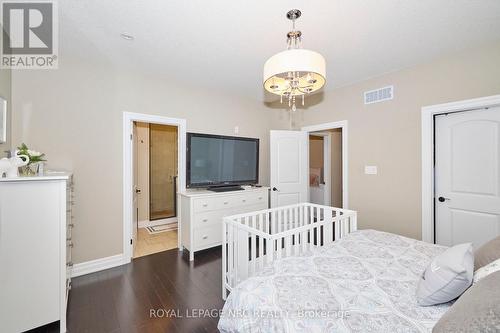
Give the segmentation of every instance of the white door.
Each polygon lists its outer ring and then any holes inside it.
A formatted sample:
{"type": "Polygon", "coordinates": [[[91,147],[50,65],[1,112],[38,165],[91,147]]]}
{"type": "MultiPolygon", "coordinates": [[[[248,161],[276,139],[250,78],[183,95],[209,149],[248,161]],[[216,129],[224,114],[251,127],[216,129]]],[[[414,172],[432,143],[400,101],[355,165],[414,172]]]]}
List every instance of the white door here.
{"type": "Polygon", "coordinates": [[[435,193],[436,217],[435,230],[437,243],[448,246],[465,242],[472,242],[475,248],[500,234],[500,107],[494,108],[454,113],[436,116],[435,121],[435,159],[435,193]]]}
{"type": "Polygon", "coordinates": [[[138,187],[138,157],[137,159],[138,145],[137,126],[135,122],[133,125],[133,145],[132,150],[133,172],[132,170],[133,178],[133,209],[132,228],[133,232],[132,251],[132,257],[134,252],[135,247],[137,242],[138,220],[138,194],[140,191],[138,187]]]}
{"type": "Polygon", "coordinates": [[[309,168],[308,145],[308,133],[303,131],[277,131],[270,131],[270,164],[271,168],[270,172],[271,194],[271,207],[275,207],[294,204],[308,201],[308,172],[309,168]]]}

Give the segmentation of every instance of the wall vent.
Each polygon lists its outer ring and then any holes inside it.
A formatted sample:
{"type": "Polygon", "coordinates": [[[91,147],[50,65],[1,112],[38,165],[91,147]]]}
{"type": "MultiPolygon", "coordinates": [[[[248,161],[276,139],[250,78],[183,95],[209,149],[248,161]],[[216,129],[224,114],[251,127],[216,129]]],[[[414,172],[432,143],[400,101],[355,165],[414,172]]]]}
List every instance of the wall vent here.
{"type": "Polygon", "coordinates": [[[364,105],[369,104],[390,100],[392,100],[394,96],[393,91],[394,87],[392,86],[389,86],[378,89],[364,92],[364,105]]]}

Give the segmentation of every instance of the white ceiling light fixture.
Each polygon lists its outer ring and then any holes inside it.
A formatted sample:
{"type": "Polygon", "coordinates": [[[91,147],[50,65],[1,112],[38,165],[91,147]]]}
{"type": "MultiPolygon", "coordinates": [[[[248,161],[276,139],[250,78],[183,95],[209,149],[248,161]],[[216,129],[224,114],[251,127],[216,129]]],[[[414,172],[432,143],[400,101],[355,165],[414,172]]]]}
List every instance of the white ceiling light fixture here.
{"type": "Polygon", "coordinates": [[[264,66],[263,77],[264,88],[268,91],[279,96],[282,104],[284,98],[288,100],[288,104],[292,111],[296,111],[296,96],[302,96],[302,105],[304,105],[304,96],[312,93],[322,88],[326,82],[326,67],[324,57],[319,53],[301,48],[302,35],[301,31],[295,29],[295,22],[301,15],[301,10],[294,9],[289,11],[286,15],[292,22],[293,28],[287,35],[287,50],[277,53],[267,60],[264,66]]]}

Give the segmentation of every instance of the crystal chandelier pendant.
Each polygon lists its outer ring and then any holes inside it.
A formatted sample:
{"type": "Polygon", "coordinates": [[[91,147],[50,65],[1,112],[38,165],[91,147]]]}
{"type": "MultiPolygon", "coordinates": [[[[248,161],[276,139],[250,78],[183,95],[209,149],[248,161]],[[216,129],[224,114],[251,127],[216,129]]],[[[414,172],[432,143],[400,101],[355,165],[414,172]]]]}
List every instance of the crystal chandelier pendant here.
{"type": "Polygon", "coordinates": [[[280,96],[280,103],[283,103],[283,99],[288,100],[288,104],[291,111],[295,112],[297,108],[295,100],[297,95],[302,97],[302,107],[305,103],[305,95],[313,93],[322,88],[326,82],[326,66],[324,57],[320,54],[310,50],[302,49],[302,32],[295,29],[295,22],[301,15],[301,11],[297,9],[292,9],[287,14],[287,18],[292,21],[292,31],[287,33],[287,50],[281,52],[276,54],[267,60],[264,66],[263,80],[264,88],[269,92],[280,96]]]}

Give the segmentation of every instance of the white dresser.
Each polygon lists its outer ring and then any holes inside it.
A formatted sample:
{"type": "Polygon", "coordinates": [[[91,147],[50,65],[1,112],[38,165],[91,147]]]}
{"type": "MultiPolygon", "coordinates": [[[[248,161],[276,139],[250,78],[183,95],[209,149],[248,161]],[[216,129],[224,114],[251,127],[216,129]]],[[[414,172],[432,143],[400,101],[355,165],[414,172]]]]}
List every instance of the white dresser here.
{"type": "Polygon", "coordinates": [[[46,176],[24,177],[10,179],[0,178],[0,331],[7,333],[17,333],[44,325],[56,321],[60,321],[61,332],[66,332],[66,310],[72,265],[71,260],[71,232],[73,225],[71,221],[73,195],[72,188],[72,176],[67,173],[50,173],[46,176]]]}
{"type": "Polygon", "coordinates": [[[222,225],[223,217],[241,213],[245,213],[258,210],[267,209],[269,205],[269,187],[252,187],[241,191],[227,192],[221,192],[219,193],[206,190],[187,190],[180,193],[180,205],[179,209],[180,227],[180,248],[186,248],[189,252],[191,261],[194,260],[194,252],[221,245],[222,241],[222,225]]]}

